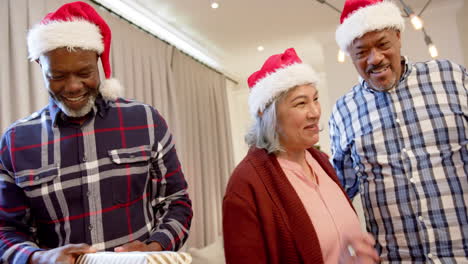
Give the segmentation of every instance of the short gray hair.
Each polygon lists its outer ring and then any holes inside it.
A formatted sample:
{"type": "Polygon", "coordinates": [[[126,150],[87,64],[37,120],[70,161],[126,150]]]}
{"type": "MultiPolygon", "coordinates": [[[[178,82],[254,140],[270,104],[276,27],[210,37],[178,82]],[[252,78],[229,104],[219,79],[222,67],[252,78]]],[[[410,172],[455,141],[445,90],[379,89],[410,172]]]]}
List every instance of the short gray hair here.
{"type": "Polygon", "coordinates": [[[265,108],[261,115],[256,114],[254,122],[251,126],[246,135],[245,140],[249,147],[253,146],[258,148],[265,149],[269,153],[275,153],[283,151],[279,140],[279,136],[277,131],[278,127],[277,116],[277,103],[284,97],[287,92],[283,92],[278,96],[269,104],[265,108]]]}

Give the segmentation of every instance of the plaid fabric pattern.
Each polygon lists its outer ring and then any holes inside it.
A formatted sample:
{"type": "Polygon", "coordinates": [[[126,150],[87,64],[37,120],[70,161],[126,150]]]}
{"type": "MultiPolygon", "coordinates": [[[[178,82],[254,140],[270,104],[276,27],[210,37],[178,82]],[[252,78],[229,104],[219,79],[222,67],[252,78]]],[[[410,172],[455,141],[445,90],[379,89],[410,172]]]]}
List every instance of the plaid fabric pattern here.
{"type": "Polygon", "coordinates": [[[111,250],[115,247],[134,240],[159,242],[165,250],[178,250],[187,238],[192,217],[191,202],[187,193],[187,185],[178,160],[173,140],[164,120],[155,109],[147,105],[122,99],[115,101],[105,101],[99,96],[90,117],[82,126],[70,122],[51,99],[47,107],[12,125],[3,136],[0,146],[0,263],[26,263],[29,255],[40,248],[53,248],[72,243],[87,243],[100,250],[111,250]]]}
{"type": "Polygon", "coordinates": [[[396,89],[385,92],[373,91],[363,80],[348,93],[339,99],[335,106],[329,123],[331,132],[332,152],[331,160],[343,185],[351,198],[360,192],[362,196],[367,228],[376,237],[378,250],[384,263],[468,263],[468,257],[468,112],[467,93],[468,76],[465,68],[446,60],[435,60],[424,63],[411,64],[404,58],[405,71],[396,89]]]}

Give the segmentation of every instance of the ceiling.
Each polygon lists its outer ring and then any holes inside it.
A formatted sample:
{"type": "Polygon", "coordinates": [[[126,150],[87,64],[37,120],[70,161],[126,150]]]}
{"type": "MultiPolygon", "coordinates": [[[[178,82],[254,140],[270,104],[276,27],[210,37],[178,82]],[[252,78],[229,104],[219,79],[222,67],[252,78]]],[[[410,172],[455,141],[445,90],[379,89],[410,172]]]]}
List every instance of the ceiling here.
{"type": "MultiPolygon", "coordinates": [[[[334,45],[334,32],[338,23],[340,14],[328,6],[316,0],[217,0],[219,8],[214,10],[210,7],[212,0],[124,0],[142,7],[163,20],[205,49],[209,54],[220,62],[225,71],[241,82],[252,72],[258,69],[269,55],[281,52],[290,47],[295,47],[301,57],[305,61],[318,69],[322,68],[324,58],[321,51],[324,45],[334,45]],[[256,51],[259,44],[265,48],[262,52],[256,51]]],[[[405,0],[416,12],[420,11],[428,0],[405,0]]],[[[344,0],[327,0],[327,2],[339,9],[343,8],[344,0]]],[[[428,9],[434,8],[439,2],[445,2],[450,0],[433,0],[428,9]]]]}

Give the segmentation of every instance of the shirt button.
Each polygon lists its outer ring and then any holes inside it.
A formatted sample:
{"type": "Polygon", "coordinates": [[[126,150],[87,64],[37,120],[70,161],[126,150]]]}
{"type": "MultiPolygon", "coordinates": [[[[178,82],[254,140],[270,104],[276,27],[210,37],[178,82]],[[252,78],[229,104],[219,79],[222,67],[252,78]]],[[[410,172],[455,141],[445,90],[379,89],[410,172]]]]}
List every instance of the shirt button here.
{"type": "Polygon", "coordinates": [[[428,258],[432,258],[433,257],[432,253],[428,253],[427,256],[428,258]]]}
{"type": "Polygon", "coordinates": [[[92,230],[93,228],[92,224],[91,226],[90,224],[88,227],[89,230],[92,230]]]}
{"type": "Polygon", "coordinates": [[[91,196],[91,191],[89,191],[85,194],[89,197],[91,196]]]}
{"type": "Polygon", "coordinates": [[[407,152],[406,148],[402,148],[402,152],[406,153],[407,152]]]}
{"type": "Polygon", "coordinates": [[[410,178],[410,182],[413,183],[415,182],[414,178],[410,178]]]}
{"type": "Polygon", "coordinates": [[[397,118],[395,119],[396,123],[400,124],[398,123],[400,123],[400,119],[397,118]]]}
{"type": "Polygon", "coordinates": [[[82,160],[84,161],[82,162],[86,162],[87,158],[86,160],[86,156],[84,156],[82,160]]]}
{"type": "Polygon", "coordinates": [[[35,176],[34,179],[35,180],[39,180],[39,176],[35,176]]]}
{"type": "Polygon", "coordinates": [[[423,222],[424,218],[422,216],[418,216],[419,221],[423,222]]]}

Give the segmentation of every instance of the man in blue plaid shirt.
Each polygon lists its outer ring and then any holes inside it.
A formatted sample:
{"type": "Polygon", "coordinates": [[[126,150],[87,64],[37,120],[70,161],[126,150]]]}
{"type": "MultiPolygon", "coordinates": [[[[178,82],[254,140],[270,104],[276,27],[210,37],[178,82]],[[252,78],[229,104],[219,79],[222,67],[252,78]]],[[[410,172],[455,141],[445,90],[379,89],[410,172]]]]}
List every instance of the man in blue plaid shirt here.
{"type": "Polygon", "coordinates": [[[376,247],[380,254],[383,263],[468,263],[468,93],[467,89],[468,75],[465,68],[447,60],[436,60],[418,63],[412,63],[400,55],[401,43],[400,35],[405,25],[398,7],[393,2],[377,0],[346,0],[340,23],[336,33],[336,39],[341,49],[349,54],[361,78],[359,83],[336,102],[329,124],[332,144],[332,161],[339,177],[350,197],[361,193],[368,231],[374,235],[377,242],[376,247]]]}
{"type": "Polygon", "coordinates": [[[49,104],[41,110],[12,125],[3,136],[0,142],[0,263],[74,263],[78,255],[97,251],[108,250],[116,252],[178,250],[187,239],[192,217],[191,202],[187,193],[187,185],[178,160],[173,140],[165,121],[153,107],[116,97],[117,81],[111,78],[109,58],[111,31],[107,24],[91,6],[81,1],[64,5],[54,12],[49,14],[37,25],[32,28],[28,35],[29,59],[39,62],[50,97],[49,104]],[[98,65],[101,59],[106,81],[100,82],[98,65]]]}

